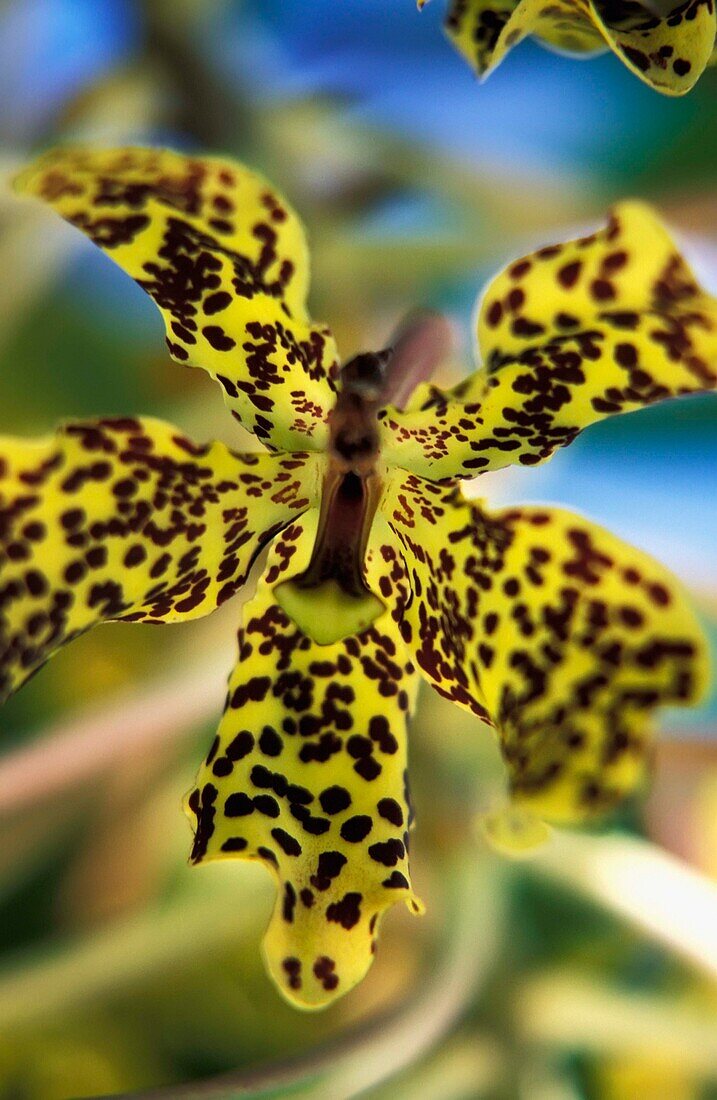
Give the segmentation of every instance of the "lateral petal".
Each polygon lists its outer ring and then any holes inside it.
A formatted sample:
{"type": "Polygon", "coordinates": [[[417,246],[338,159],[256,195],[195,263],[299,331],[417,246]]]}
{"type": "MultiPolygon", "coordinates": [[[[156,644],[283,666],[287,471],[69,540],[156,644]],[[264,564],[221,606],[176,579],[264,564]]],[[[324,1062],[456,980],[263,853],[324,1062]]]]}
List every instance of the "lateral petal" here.
{"type": "Polygon", "coordinates": [[[239,589],[259,551],[277,531],[316,502],[319,480],[317,455],[236,454],[220,443],[198,447],[170,424],[156,420],[127,418],[69,423],[44,440],[0,438],[0,699],[4,699],[38,669],[61,645],[100,621],[176,622],[208,614],[239,589]]]}
{"type": "Polygon", "coordinates": [[[555,508],[527,507],[491,510],[413,475],[397,476],[384,497],[383,512],[392,527],[406,564],[411,594],[395,607],[402,635],[421,672],[440,693],[494,726],[507,767],[512,797],[548,821],[577,822],[603,811],[630,793],[641,780],[649,744],[651,714],[659,706],[697,702],[708,679],[706,641],[680,584],[663,566],[585,518],[555,508]]]}

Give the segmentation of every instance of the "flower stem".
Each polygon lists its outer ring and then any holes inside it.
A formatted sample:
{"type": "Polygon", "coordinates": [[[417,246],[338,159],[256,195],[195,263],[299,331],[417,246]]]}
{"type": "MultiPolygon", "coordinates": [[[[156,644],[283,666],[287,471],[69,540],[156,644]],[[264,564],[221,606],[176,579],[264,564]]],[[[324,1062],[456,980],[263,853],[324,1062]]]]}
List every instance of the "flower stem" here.
{"type": "Polygon", "coordinates": [[[717,885],[704,875],[647,841],[627,836],[592,836],[564,831],[556,834],[553,839],[527,866],[530,871],[541,872],[594,899],[620,917],[626,918],[645,932],[697,965],[703,973],[717,978],[717,885]]]}

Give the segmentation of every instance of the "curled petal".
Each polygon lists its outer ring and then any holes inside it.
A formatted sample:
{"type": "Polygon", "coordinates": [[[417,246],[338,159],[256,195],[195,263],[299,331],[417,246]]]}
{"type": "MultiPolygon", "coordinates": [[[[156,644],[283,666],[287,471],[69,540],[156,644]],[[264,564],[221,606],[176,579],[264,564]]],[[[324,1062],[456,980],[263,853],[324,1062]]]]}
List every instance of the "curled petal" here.
{"type": "Polygon", "coordinates": [[[178,363],[205,369],[221,386],[226,403],[241,423],[269,444],[281,450],[320,449],[325,443],[325,419],[333,403],[337,356],[333,339],[325,326],[311,324],[306,309],[310,262],[303,228],[294,212],[263,178],[238,163],[206,157],[186,156],[165,150],[129,148],[102,151],[73,147],[54,150],[42,157],[16,180],[16,190],[42,199],[97,244],[153,298],[165,321],[169,352],[178,363]]]}
{"type": "Polygon", "coordinates": [[[33,441],[0,437],[0,699],[14,691],[64,643],[96,623],[109,620],[175,622],[206,615],[242,586],[259,551],[278,530],[315,503],[318,487],[317,455],[235,454],[221,443],[198,447],[170,425],[157,420],[125,418],[66,424],[53,436],[33,441]]]}
{"type": "Polygon", "coordinates": [[[446,32],[456,47],[480,77],[486,78],[497,66],[511,49],[528,35],[534,34],[546,43],[563,52],[582,55],[599,53],[606,49],[604,38],[586,13],[587,7],[576,0],[538,0],[453,0],[449,7],[445,22],[446,32]]]}
{"type": "MultiPolygon", "coordinates": [[[[322,647],[305,637],[273,599],[271,585],[297,572],[305,547],[310,550],[313,518],[307,517],[285,529],[273,548],[265,577],[254,599],[244,607],[239,639],[239,663],[231,676],[225,711],[216,738],[186,803],[196,829],[192,861],[237,858],[261,861],[277,879],[277,900],[263,946],[270,974],[285,997],[302,1008],[320,1008],[352,989],[371,965],[381,914],[400,899],[416,912],[421,911],[410,885],[407,850],[410,819],[406,771],[407,759],[406,728],[417,679],[392,619],[387,613],[362,634],[322,647]]],[[[324,613],[317,599],[316,615],[324,613]]]]}
{"type": "Polygon", "coordinates": [[[452,0],[446,20],[447,34],[480,76],[487,76],[500,62],[509,50],[528,35],[534,35],[547,45],[570,54],[591,54],[608,47],[641,79],[658,91],[673,96],[683,95],[693,87],[710,61],[715,42],[715,8],[713,0],[687,0],[674,6],[669,13],[661,14],[632,0],[512,0],[452,0]]]}
{"type": "Polygon", "coordinates": [[[687,0],[674,6],[668,14],[657,14],[636,3],[623,1],[615,11],[610,3],[593,0],[590,5],[591,16],[609,46],[637,76],[656,90],[671,96],[683,95],[691,90],[709,63],[715,46],[716,21],[714,0],[687,0]]]}
{"type": "Polygon", "coordinates": [[[404,640],[426,678],[443,695],[495,726],[508,769],[513,798],[550,822],[578,822],[615,804],[638,784],[643,772],[651,712],[661,705],[694,703],[702,695],[707,679],[706,641],[679,583],[658,563],[581,516],[551,508],[523,507],[490,512],[481,504],[467,502],[458,494],[409,474],[388,487],[383,507],[402,551],[411,590],[407,599],[399,585],[396,613],[404,640]]]}
{"type": "Polygon", "coordinates": [[[606,227],[591,236],[541,249],[512,263],[485,289],[478,315],[478,344],[483,367],[449,393],[422,386],[406,411],[382,410],[384,453],[397,465],[434,479],[470,475],[516,463],[531,465],[548,459],[558,447],[569,444],[584,427],[610,416],[633,411],[671,397],[714,390],[717,385],[717,300],[702,290],[672,240],[650,208],[634,201],[617,205],[606,227]]]}

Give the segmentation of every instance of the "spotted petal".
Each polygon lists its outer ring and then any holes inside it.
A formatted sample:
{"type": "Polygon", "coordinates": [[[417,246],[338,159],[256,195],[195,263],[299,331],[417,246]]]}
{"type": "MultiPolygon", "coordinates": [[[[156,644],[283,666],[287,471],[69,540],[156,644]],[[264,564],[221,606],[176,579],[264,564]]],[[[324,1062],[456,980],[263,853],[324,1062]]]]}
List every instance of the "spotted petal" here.
{"type": "Polygon", "coordinates": [[[511,264],[487,287],[478,313],[478,345],[483,367],[448,394],[429,386],[422,386],[405,412],[383,411],[384,454],[394,463],[433,479],[470,475],[516,462],[529,466],[549,458],[557,448],[570,443],[583,428],[610,415],[637,410],[670,397],[712,390],[717,386],[717,300],[702,290],[665,229],[649,207],[631,201],[616,207],[606,227],[591,236],[542,249],[511,264]]]}
{"type": "Polygon", "coordinates": [[[533,0],[453,0],[449,7],[445,22],[446,32],[454,44],[480,77],[486,77],[503,59],[509,50],[527,35],[533,34],[559,50],[573,54],[592,54],[602,52],[606,47],[604,39],[587,14],[588,6],[576,0],[541,0],[537,3],[533,0]]]}
{"type": "Polygon", "coordinates": [[[596,27],[601,31],[607,44],[636,75],[656,90],[671,96],[683,95],[692,89],[710,61],[715,44],[716,24],[714,0],[684,0],[665,15],[654,14],[637,3],[622,1],[615,10],[610,2],[595,0],[589,6],[596,27]]]}
{"type": "Polygon", "coordinates": [[[270,445],[285,450],[320,449],[325,443],[325,419],[333,403],[336,348],[326,327],[312,324],[305,309],[310,269],[304,230],[295,214],[263,178],[236,162],[141,148],[98,151],[78,147],[50,151],[16,180],[16,189],[42,199],[92,239],[152,297],[164,317],[170,354],[180,363],[203,368],[221,384],[227,405],[243,424],[270,445]]]}
{"type": "Polygon", "coordinates": [[[458,494],[412,475],[395,475],[382,505],[404,557],[408,576],[395,581],[393,597],[402,635],[420,670],[440,693],[495,726],[507,767],[513,797],[549,821],[577,822],[616,803],[640,782],[648,743],[650,713],[660,705],[697,702],[707,682],[706,642],[677,580],[651,558],[580,516],[552,508],[523,507],[490,512],[480,503],[468,503],[458,494]]]}
{"type": "Polygon", "coordinates": [[[230,679],[225,712],[216,738],[186,805],[196,828],[192,861],[234,858],[260,860],[277,879],[277,901],[263,946],[269,969],[282,994],[301,1008],[320,1008],[351,989],[364,975],[372,961],[379,917],[399,899],[418,912],[419,906],[410,887],[406,845],[410,816],[406,780],[406,727],[417,678],[388,612],[364,633],[332,645],[318,646],[301,633],[275,601],[270,588],[307,566],[317,517],[309,514],[283,532],[272,550],[267,571],[255,597],[243,610],[243,625],[239,632],[239,662],[230,679]]]}
{"type": "Polygon", "coordinates": [[[171,425],[153,419],[120,419],[66,424],[53,436],[34,441],[0,437],[0,698],[5,698],[39,668],[59,646],[96,623],[107,620],[174,622],[203,616],[232,595],[244,582],[259,551],[275,533],[317,500],[318,456],[234,454],[221,443],[197,447],[171,425]]]}
{"type": "Polygon", "coordinates": [[[675,6],[668,14],[659,15],[632,0],[481,0],[452,0],[446,20],[446,30],[455,44],[480,76],[486,76],[499,64],[509,50],[530,34],[558,50],[573,54],[590,54],[608,46],[641,79],[657,90],[668,95],[683,95],[693,87],[709,62],[715,42],[715,8],[713,0],[688,0],[675,6]]]}

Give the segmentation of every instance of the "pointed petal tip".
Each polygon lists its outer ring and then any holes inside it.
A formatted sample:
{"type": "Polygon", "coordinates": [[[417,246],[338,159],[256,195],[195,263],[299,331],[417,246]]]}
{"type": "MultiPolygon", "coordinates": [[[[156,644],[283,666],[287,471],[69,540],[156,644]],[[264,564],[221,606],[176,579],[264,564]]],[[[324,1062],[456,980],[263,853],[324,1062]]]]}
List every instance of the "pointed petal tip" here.
{"type": "Polygon", "coordinates": [[[292,922],[287,922],[286,899],[280,890],[271,920],[262,944],[262,952],[267,969],[280,994],[293,1007],[306,1011],[318,1011],[327,1008],[358,985],[366,975],[374,960],[380,923],[385,913],[402,899],[413,914],[422,915],[425,910],[422,903],[409,888],[396,891],[396,898],[373,909],[359,893],[347,893],[340,901],[303,907],[300,901],[294,908],[292,922]]]}

